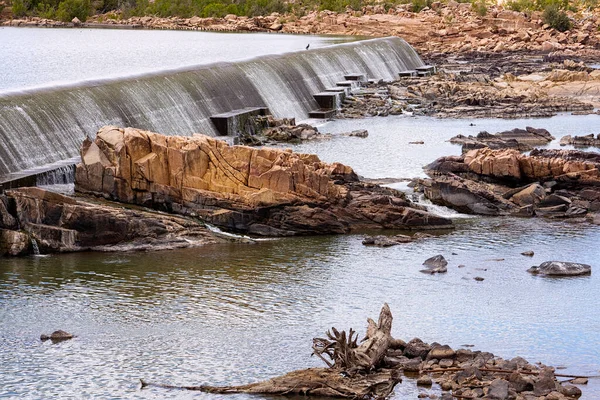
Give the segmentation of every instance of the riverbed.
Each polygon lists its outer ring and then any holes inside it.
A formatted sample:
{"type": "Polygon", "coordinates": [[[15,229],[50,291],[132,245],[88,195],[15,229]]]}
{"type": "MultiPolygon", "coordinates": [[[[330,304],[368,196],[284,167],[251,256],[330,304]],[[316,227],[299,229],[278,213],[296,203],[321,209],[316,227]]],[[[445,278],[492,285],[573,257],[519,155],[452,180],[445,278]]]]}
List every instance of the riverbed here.
{"type": "MultiPolygon", "coordinates": [[[[454,218],[456,229],[425,240],[387,248],[365,247],[361,242],[365,234],[261,240],[254,244],[213,245],[195,249],[145,253],[82,253],[0,259],[0,398],[134,398],[138,399],[189,398],[217,399],[215,395],[152,388],[140,390],[139,379],[176,385],[239,384],[265,379],[299,368],[322,365],[318,359],[310,356],[311,340],[333,326],[365,333],[366,317],[376,317],[383,303],[388,302],[394,315],[393,336],[407,340],[417,336],[426,341],[492,352],[507,359],[517,356],[562,368],[560,373],[600,375],[600,280],[598,273],[600,227],[586,223],[533,219],[469,217],[435,206],[432,211],[454,218]],[[530,266],[557,259],[592,264],[593,275],[555,280],[527,274],[530,266]],[[449,260],[448,273],[434,276],[419,272],[423,260],[439,253],[449,260]],[[62,329],[78,336],[60,344],[39,341],[40,334],[62,329]],[[520,252],[534,250],[534,257],[521,256],[520,252]]],[[[548,129],[557,139],[548,146],[557,148],[560,136],[597,133],[597,116],[562,115],[549,119],[523,120],[447,120],[405,116],[329,122],[318,128],[334,134],[334,138],[291,146],[292,150],[319,154],[323,160],[345,162],[366,178],[405,179],[424,176],[422,166],[443,155],[460,154],[460,147],[446,142],[450,137],[531,126],[548,129]],[[335,134],[363,128],[370,130],[368,138],[344,137],[335,134]]],[[[242,53],[258,35],[201,36],[218,34],[192,32],[120,31],[102,31],[101,35],[148,34],[147,53],[131,54],[133,60],[151,56],[174,64],[149,65],[150,70],[194,65],[205,53],[195,53],[188,40],[205,40],[216,48],[240,44],[238,55],[243,58],[258,55],[256,47],[242,53]],[[180,56],[163,56],[182,43],[180,56]],[[152,47],[168,36],[170,46],[152,47]]],[[[96,74],[76,72],[65,78],[31,68],[43,79],[17,83],[15,78],[2,81],[1,91],[124,74],[149,72],[144,69],[103,70],[96,74]]],[[[78,43],[92,53],[104,51],[85,37],[87,30],[8,29],[0,29],[0,46],[6,46],[5,34],[62,35],[66,38],[83,35],[78,43]]],[[[329,38],[293,37],[283,51],[326,44],[329,38]]],[[[397,387],[395,399],[416,398],[420,391],[409,378],[397,387]]],[[[123,53],[108,54],[104,67],[124,64],[132,49],[123,43],[123,53]]],[[[600,399],[600,381],[593,379],[583,388],[583,400],[600,399]]],[[[283,35],[264,35],[266,40],[259,50],[274,51],[283,35]]],[[[69,65],[86,56],[73,49],[59,57],[69,65]]],[[[235,399],[265,398],[236,395],[235,399]]],[[[403,182],[393,186],[408,191],[403,182]]]]}
{"type": "MultiPolygon", "coordinates": [[[[311,339],[332,326],[364,332],[367,317],[375,317],[384,301],[389,303],[395,318],[393,335],[409,341],[412,337],[492,352],[508,359],[517,356],[564,368],[563,373],[597,375],[600,369],[599,275],[552,280],[527,274],[526,268],[554,258],[597,265],[600,227],[589,224],[535,219],[466,217],[436,206],[435,211],[454,217],[457,229],[428,240],[383,249],[363,246],[363,234],[269,240],[250,245],[235,244],[155,253],[84,253],[2,260],[0,271],[0,360],[4,369],[0,396],[24,397],[35,392],[41,397],[162,398],[212,397],[162,389],[140,389],[138,379],[181,385],[214,384],[239,384],[267,378],[298,368],[321,364],[310,356],[311,339]],[[449,260],[448,274],[431,276],[420,273],[422,261],[439,253],[449,260]],[[75,340],[55,345],[39,342],[39,334],[62,328],[79,336],[75,340]],[[519,254],[529,249],[536,253],[532,259],[519,254]]],[[[453,134],[526,126],[546,127],[557,137],[567,133],[583,134],[589,125],[588,117],[562,116],[547,120],[495,120],[457,121],[404,117],[377,118],[361,121],[337,121],[321,127],[321,131],[342,132],[351,127],[369,126],[369,139],[341,137],[292,147],[296,150],[315,152],[328,161],[338,160],[353,165],[360,174],[368,178],[421,176],[421,165],[443,154],[459,154],[460,148],[444,141],[453,134]],[[407,145],[413,140],[423,140],[425,145],[407,145]]],[[[395,399],[415,398],[419,391],[412,380],[407,380],[397,388],[395,399]]],[[[583,400],[600,397],[600,385],[593,378],[584,390],[583,400]]]]}

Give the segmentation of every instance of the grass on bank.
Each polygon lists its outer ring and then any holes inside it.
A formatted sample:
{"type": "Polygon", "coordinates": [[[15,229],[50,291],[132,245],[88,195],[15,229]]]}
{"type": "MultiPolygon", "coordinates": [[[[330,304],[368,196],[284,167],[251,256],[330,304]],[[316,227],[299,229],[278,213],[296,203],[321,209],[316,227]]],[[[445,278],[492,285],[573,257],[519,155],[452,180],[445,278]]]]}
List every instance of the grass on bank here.
{"type": "MultiPolygon", "coordinates": [[[[14,17],[35,16],[69,22],[74,18],[84,21],[91,15],[109,13],[107,18],[124,19],[134,16],[180,17],[189,18],[193,16],[221,18],[229,14],[252,17],[262,15],[268,15],[275,12],[281,14],[290,13],[296,17],[300,17],[313,10],[326,10],[341,12],[362,10],[365,5],[377,5],[384,13],[402,4],[409,4],[411,12],[418,12],[432,5],[435,0],[262,0],[3,0],[9,2],[14,17]]],[[[568,0],[507,0],[505,8],[521,12],[543,11],[544,23],[560,31],[571,29],[572,24],[564,11],[585,8],[596,8],[599,0],[578,0],[578,4],[568,0]]],[[[489,5],[496,3],[494,0],[457,0],[461,2],[470,2],[475,13],[483,17],[487,14],[489,5]]]]}

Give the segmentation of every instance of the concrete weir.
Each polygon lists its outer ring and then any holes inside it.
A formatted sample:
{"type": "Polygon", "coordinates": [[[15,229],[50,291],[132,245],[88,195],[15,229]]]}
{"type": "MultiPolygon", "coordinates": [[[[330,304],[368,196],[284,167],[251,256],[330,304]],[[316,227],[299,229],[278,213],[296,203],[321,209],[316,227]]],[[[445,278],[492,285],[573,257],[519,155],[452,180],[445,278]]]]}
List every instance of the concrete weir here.
{"type": "Polygon", "coordinates": [[[269,114],[268,108],[264,107],[245,107],[247,108],[232,111],[212,116],[210,118],[214,125],[219,135],[226,136],[239,135],[242,131],[248,119],[254,116],[265,115],[269,114]]]}
{"type": "Polygon", "coordinates": [[[367,79],[383,79],[389,81],[397,79],[400,71],[416,69],[425,65],[413,48],[400,38],[390,37],[339,44],[313,50],[265,56],[238,62],[196,66],[123,78],[89,81],[83,83],[5,93],[0,93],[0,177],[76,157],[81,144],[86,137],[94,137],[98,129],[105,125],[129,126],[170,135],[188,135],[202,133],[215,136],[232,133],[240,123],[230,113],[251,108],[267,108],[277,118],[291,117],[301,121],[316,113],[328,117],[335,113],[335,107],[323,109],[314,95],[326,92],[337,83],[348,86],[348,90],[357,87],[367,79]]]}

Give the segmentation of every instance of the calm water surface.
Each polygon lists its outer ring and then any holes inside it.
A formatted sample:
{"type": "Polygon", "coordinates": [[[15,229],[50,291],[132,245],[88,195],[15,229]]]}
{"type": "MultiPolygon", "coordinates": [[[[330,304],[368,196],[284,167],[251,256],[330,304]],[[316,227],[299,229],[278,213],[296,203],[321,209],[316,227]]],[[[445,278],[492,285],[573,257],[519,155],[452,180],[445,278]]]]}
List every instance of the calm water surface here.
{"type": "Polygon", "coordinates": [[[357,39],[350,37],[320,36],[306,35],[221,33],[178,31],[135,30],[18,28],[0,27],[0,92],[36,87],[78,82],[84,80],[119,77],[224,61],[236,61],[264,55],[303,50],[308,43],[312,49],[357,39]]]}
{"type": "MultiPolygon", "coordinates": [[[[181,385],[212,384],[239,384],[268,378],[299,368],[321,365],[310,354],[311,339],[332,326],[364,332],[367,317],[376,317],[383,302],[389,302],[395,318],[392,335],[409,341],[413,337],[450,344],[454,349],[466,344],[508,358],[521,355],[531,361],[566,367],[564,373],[595,375],[600,374],[600,280],[598,272],[600,227],[585,223],[505,218],[456,218],[457,229],[426,241],[382,249],[362,246],[362,235],[291,238],[260,242],[254,245],[233,244],[167,252],[106,254],[88,253],[0,260],[0,398],[218,398],[212,395],[157,389],[139,389],[138,379],[181,385]],[[526,269],[551,258],[592,264],[595,272],[589,277],[547,279],[527,274],[526,269]],[[448,274],[431,276],[420,273],[422,261],[439,253],[449,260],[448,274]],[[56,345],[39,342],[39,334],[62,328],[79,336],[73,340],[56,345]],[[519,255],[525,250],[535,250],[533,259],[519,255]],[[486,279],[482,282],[472,280],[476,275],[486,279]]],[[[371,133],[367,139],[340,137],[293,147],[293,149],[318,153],[324,160],[346,162],[367,178],[422,176],[421,166],[444,154],[458,154],[460,148],[444,141],[457,133],[474,134],[483,129],[493,132],[529,125],[548,128],[555,136],[588,133],[598,117],[561,116],[547,120],[493,120],[457,121],[399,117],[335,122],[322,127],[322,131],[341,132],[366,126],[371,133]],[[425,146],[407,145],[414,140],[425,140],[425,146]]],[[[396,388],[396,399],[415,398],[419,390],[411,379],[396,388]]],[[[592,379],[584,389],[583,399],[600,399],[599,379],[592,379]]]]}

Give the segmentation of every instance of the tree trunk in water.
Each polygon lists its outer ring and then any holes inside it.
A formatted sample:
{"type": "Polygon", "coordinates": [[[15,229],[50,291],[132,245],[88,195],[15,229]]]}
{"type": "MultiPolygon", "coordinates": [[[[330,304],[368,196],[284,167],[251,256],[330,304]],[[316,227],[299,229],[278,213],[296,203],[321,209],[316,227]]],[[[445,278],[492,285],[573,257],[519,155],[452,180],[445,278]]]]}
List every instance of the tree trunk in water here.
{"type": "Polygon", "coordinates": [[[397,383],[401,382],[400,372],[396,370],[376,369],[382,365],[385,354],[394,340],[391,336],[391,331],[393,318],[388,305],[384,304],[379,316],[378,323],[369,318],[366,336],[358,346],[356,334],[351,328],[347,335],[345,331],[339,332],[334,328],[326,333],[328,338],[313,338],[313,353],[323,360],[330,368],[312,368],[294,371],[279,377],[251,384],[236,386],[184,386],[156,385],[142,381],[142,387],[151,386],[192,390],[222,394],[231,393],[276,394],[280,395],[291,394],[362,399],[383,398],[389,396],[397,383]],[[329,357],[333,362],[328,361],[325,356],[329,357]]]}

